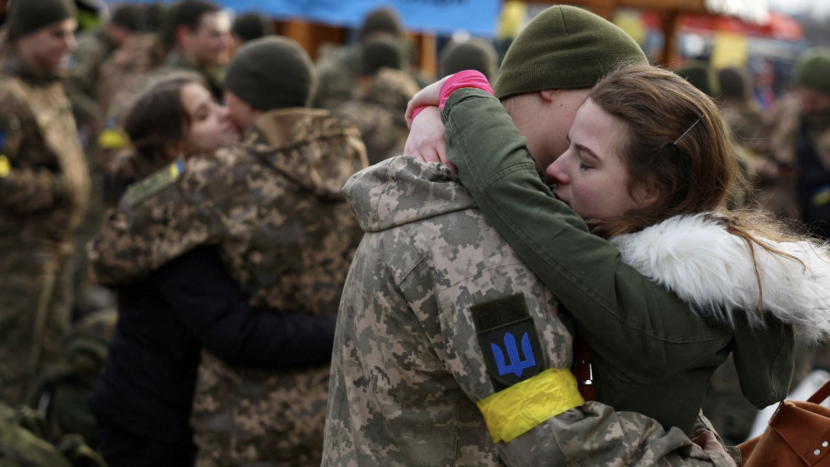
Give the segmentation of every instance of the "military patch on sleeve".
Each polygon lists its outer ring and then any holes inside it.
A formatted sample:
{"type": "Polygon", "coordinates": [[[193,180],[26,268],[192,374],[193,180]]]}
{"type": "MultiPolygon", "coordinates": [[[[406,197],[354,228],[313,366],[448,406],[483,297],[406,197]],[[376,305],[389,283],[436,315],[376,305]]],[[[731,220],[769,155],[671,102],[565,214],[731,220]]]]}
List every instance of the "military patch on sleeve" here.
{"type": "Polygon", "coordinates": [[[510,296],[472,306],[471,310],[480,346],[492,381],[497,392],[535,376],[542,371],[544,363],[541,347],[533,319],[530,314],[523,293],[510,296]]]}
{"type": "Polygon", "coordinates": [[[184,163],[181,159],[154,173],[142,180],[130,186],[125,194],[127,202],[130,206],[135,206],[148,199],[154,196],[168,187],[173,185],[181,176],[184,170],[184,163]]]}

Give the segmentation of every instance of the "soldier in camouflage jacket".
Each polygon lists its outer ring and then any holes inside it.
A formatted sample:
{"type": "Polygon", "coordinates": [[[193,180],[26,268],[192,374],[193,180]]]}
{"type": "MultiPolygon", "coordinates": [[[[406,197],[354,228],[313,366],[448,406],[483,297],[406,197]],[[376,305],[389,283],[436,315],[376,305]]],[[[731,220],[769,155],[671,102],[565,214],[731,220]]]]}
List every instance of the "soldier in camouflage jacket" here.
{"type": "MultiPolygon", "coordinates": [[[[120,210],[111,217],[93,246],[93,261],[101,282],[111,285],[127,283],[201,245],[218,243],[226,265],[251,305],[314,314],[335,314],[351,258],[362,234],[340,190],[350,175],[366,166],[365,149],[356,127],[343,117],[334,116],[327,111],[300,108],[292,107],[263,112],[248,130],[241,145],[215,155],[188,160],[179,179],[168,186],[137,191],[139,203],[128,194],[120,210]]],[[[193,423],[200,452],[198,465],[319,465],[322,448],[329,366],[274,373],[264,373],[230,367],[211,355],[204,353],[194,402],[193,423]]],[[[237,59],[244,65],[269,63],[285,68],[287,60],[279,61],[287,40],[272,38],[254,42],[239,51],[228,72],[229,88],[247,99],[260,93],[247,94],[246,86],[235,87],[237,59]],[[271,61],[245,54],[246,50],[270,52],[271,61]],[[283,46],[275,52],[268,48],[275,41],[283,46]]],[[[306,55],[306,70],[311,73],[311,64],[306,55]]]]}
{"type": "Polygon", "coordinates": [[[0,286],[0,399],[10,404],[22,403],[35,374],[58,361],[61,341],[68,329],[71,299],[68,288],[71,281],[71,257],[75,231],[85,213],[90,190],[88,169],[80,144],[70,105],[64,93],[59,73],[62,63],[74,47],[74,5],[62,0],[37,0],[15,3],[10,13],[8,35],[0,40],[2,70],[0,80],[0,277],[4,278],[0,286]]]}
{"type": "MultiPolygon", "coordinates": [[[[499,442],[483,415],[482,403],[504,388],[504,376],[497,371],[507,362],[489,361],[488,346],[506,347],[510,365],[525,362],[519,384],[538,374],[541,368],[569,369],[572,362],[572,332],[568,316],[559,312],[556,300],[479,211],[472,196],[443,164],[427,164],[414,157],[400,156],[383,162],[353,176],[343,190],[366,233],[348,276],[338,319],[326,429],[323,466],[362,466],[639,465],[730,465],[722,454],[688,449],[692,442],[677,427],[666,432],[655,420],[632,412],[615,412],[610,407],[594,402],[566,406],[561,416],[549,419],[509,442],[499,442]],[[528,343],[519,354],[511,352],[509,341],[490,337],[492,329],[526,332],[528,343]],[[493,316],[481,318],[495,306],[497,315],[507,316],[504,323],[493,323],[493,316]]],[[[563,391],[548,387],[561,398],[563,391]]]]}

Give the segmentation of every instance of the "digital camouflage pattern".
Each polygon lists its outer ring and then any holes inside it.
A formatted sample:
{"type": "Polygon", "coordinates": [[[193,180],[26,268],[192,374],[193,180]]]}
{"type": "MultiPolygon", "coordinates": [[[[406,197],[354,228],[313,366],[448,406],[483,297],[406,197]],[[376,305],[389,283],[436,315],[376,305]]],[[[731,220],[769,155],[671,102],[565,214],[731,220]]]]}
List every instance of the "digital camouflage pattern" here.
{"type": "Polygon", "coordinates": [[[728,465],[721,455],[690,449],[691,441],[677,428],[666,431],[655,421],[637,413],[615,412],[609,407],[592,402],[547,421],[509,443],[494,444],[475,403],[495,393],[477,337],[470,307],[517,293],[523,294],[541,343],[545,367],[569,368],[572,360],[572,339],[567,316],[559,313],[556,300],[475,207],[474,199],[443,164],[426,164],[413,157],[401,156],[382,162],[353,176],[343,190],[366,233],[348,276],[338,318],[326,430],[323,466],[412,466],[587,465],[620,466],[679,465],[728,465]]]}
{"type": "Polygon", "coordinates": [[[356,98],[342,105],[339,110],[353,119],[357,124],[367,148],[367,156],[371,165],[391,157],[402,153],[408,134],[408,128],[404,117],[408,103],[420,89],[417,84],[407,72],[384,68],[368,79],[365,87],[356,98]]]}
{"type": "MultiPolygon", "coordinates": [[[[120,210],[112,214],[92,246],[92,260],[101,283],[116,285],[130,282],[198,246],[211,243],[221,245],[222,258],[253,307],[266,307],[313,314],[336,313],[350,261],[362,233],[340,190],[350,175],[366,166],[365,148],[353,123],[327,112],[304,109],[285,109],[264,114],[244,138],[244,143],[214,155],[188,159],[184,173],[174,184],[130,207],[124,201],[120,210]]],[[[329,372],[328,366],[299,371],[265,373],[231,368],[209,354],[204,353],[194,402],[193,423],[200,452],[199,465],[320,465],[329,372]]]]}
{"type": "Polygon", "coordinates": [[[87,165],[79,142],[71,108],[58,78],[38,76],[26,68],[21,60],[12,53],[4,59],[0,87],[0,224],[0,323],[0,399],[12,404],[22,403],[35,374],[58,361],[61,340],[69,326],[69,283],[71,279],[67,261],[72,253],[75,231],[85,213],[90,187],[87,165]]]}

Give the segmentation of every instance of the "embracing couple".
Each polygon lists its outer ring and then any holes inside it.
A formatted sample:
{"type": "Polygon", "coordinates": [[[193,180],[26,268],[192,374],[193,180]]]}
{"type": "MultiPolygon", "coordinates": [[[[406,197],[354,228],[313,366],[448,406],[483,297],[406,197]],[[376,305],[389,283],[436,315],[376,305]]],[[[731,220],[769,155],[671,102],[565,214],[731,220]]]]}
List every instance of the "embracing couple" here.
{"type": "Polygon", "coordinates": [[[783,400],[791,383],[794,342],[823,340],[830,332],[830,262],[827,248],[791,233],[756,211],[726,209],[731,195],[742,186],[729,135],[714,102],[681,78],[649,64],[637,44],[611,23],[577,8],[556,5],[537,16],[510,47],[493,92],[482,75],[464,71],[421,91],[410,104],[411,133],[405,156],[390,159],[354,175],[343,189],[366,234],[353,262],[340,306],[333,357],[323,465],[455,465],[735,465],[741,461],[736,449],[728,452],[707,428],[699,411],[711,373],[733,353],[745,397],[759,408],[783,400]],[[571,372],[576,337],[588,343],[593,372],[594,398],[571,372]]]}

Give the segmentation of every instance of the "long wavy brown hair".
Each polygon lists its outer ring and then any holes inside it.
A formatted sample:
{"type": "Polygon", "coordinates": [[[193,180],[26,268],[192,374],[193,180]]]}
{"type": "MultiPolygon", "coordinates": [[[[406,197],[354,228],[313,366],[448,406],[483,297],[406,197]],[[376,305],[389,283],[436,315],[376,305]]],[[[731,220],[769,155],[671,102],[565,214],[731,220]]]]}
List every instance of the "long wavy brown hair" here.
{"type": "Polygon", "coordinates": [[[804,240],[759,209],[748,207],[729,209],[729,199],[737,192],[748,193],[748,184],[741,172],[738,157],[728,129],[714,101],[682,78],[664,69],[648,66],[632,66],[613,71],[598,83],[589,96],[601,109],[623,121],[626,126],[624,141],[619,150],[629,172],[629,190],[640,184],[656,188],[659,194],[656,202],[647,207],[628,211],[621,217],[591,222],[593,232],[605,238],[639,231],[674,216],[711,213],[711,218],[724,225],[728,232],[741,238],[753,255],[759,288],[761,287],[759,267],[755,252],[758,247],[781,257],[796,261],[797,259],[774,248],[767,241],[781,242],[804,240]]]}

